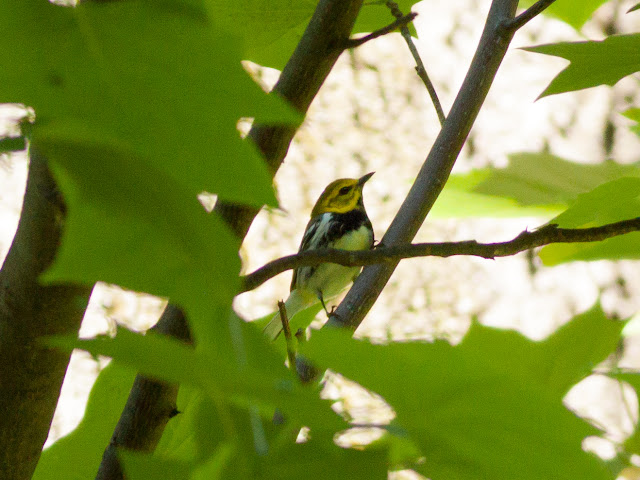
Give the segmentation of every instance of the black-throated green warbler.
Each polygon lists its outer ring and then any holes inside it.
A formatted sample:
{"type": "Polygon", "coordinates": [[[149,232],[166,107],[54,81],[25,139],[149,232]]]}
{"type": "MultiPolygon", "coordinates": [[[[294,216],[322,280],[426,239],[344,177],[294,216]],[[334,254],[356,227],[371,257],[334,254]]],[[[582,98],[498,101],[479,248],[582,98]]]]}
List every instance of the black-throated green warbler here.
{"type": "MultiPolygon", "coordinates": [[[[347,250],[368,250],[373,246],[374,236],[373,229],[364,206],[362,193],[364,185],[374,173],[371,172],[358,179],[338,179],[327,186],[317,201],[311,213],[311,218],[307,226],[298,252],[323,248],[333,248],[347,250]]],[[[298,312],[318,302],[322,303],[326,311],[325,302],[340,293],[361,271],[361,267],[346,267],[335,264],[327,263],[311,267],[300,267],[294,271],[291,286],[291,292],[285,304],[289,320],[298,312]]],[[[264,329],[264,333],[270,338],[275,340],[282,330],[281,316],[277,313],[264,329]]]]}

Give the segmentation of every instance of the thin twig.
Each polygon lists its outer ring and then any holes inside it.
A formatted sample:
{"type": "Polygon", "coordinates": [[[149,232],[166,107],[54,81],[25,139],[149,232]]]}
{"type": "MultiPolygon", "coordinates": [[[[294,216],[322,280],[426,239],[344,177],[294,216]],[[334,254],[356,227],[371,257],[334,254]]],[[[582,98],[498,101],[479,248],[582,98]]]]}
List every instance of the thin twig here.
{"type": "Polygon", "coordinates": [[[541,13],[553,3],[556,1],[554,0],[539,0],[529,8],[509,22],[508,21],[507,28],[513,31],[516,31],[522,27],[531,20],[541,13]]]}
{"type": "Polygon", "coordinates": [[[554,243],[575,243],[594,242],[640,230],[640,217],[596,227],[579,229],[565,229],[552,224],[531,232],[525,230],[512,240],[498,243],[480,243],[473,241],[410,244],[379,248],[367,251],[351,251],[331,249],[309,250],[301,253],[280,258],[267,264],[243,278],[241,292],[254,289],[273,277],[285,271],[303,266],[315,266],[322,263],[334,263],[346,266],[361,266],[385,263],[394,263],[402,259],[429,256],[447,257],[461,255],[475,256],[488,259],[513,255],[520,252],[554,243]]]}
{"type": "Polygon", "coordinates": [[[413,12],[405,16],[401,15],[397,18],[397,20],[390,24],[363,37],[355,39],[349,39],[345,42],[344,49],[356,48],[371,40],[390,33],[400,28],[406,28],[406,25],[412,21],[417,15],[417,13],[413,12]]]}
{"type": "MultiPolygon", "coordinates": [[[[415,71],[422,80],[430,96],[435,108],[441,126],[444,124],[445,116],[435,88],[428,75],[425,67],[422,61],[418,51],[414,43],[409,30],[406,25],[401,28],[401,34],[405,40],[412,55],[416,63],[415,71]]],[[[404,18],[396,2],[387,1],[386,4],[396,18],[404,18]]]]}
{"type": "Polygon", "coordinates": [[[295,348],[292,337],[291,333],[290,326],[285,304],[281,299],[278,304],[279,313],[283,328],[283,330],[286,342],[287,353],[289,364],[290,369],[294,375],[297,375],[296,366],[296,355],[295,348]]]}

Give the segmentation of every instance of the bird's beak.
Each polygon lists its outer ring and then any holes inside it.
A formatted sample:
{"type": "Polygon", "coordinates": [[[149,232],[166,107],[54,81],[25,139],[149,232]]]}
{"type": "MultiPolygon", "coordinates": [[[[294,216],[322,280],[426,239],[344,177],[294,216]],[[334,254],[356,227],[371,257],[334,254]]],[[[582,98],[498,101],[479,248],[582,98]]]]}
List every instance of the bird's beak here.
{"type": "Polygon", "coordinates": [[[376,172],[371,172],[363,176],[359,179],[357,183],[359,186],[363,186],[373,175],[376,172]]]}

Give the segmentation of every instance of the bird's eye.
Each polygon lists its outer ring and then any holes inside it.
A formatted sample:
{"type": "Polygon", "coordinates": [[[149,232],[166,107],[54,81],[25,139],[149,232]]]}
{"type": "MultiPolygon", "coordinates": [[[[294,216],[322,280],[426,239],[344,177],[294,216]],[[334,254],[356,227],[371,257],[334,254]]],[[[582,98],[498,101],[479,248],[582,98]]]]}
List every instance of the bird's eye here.
{"type": "Polygon", "coordinates": [[[339,195],[344,195],[348,193],[351,189],[351,187],[347,186],[343,187],[339,190],[339,195]]]}

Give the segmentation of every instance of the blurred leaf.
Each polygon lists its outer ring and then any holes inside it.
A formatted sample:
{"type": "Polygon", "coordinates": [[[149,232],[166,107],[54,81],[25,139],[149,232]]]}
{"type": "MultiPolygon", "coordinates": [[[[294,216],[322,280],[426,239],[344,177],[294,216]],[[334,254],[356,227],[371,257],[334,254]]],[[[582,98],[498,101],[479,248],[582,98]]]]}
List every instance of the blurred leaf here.
{"type": "Polygon", "coordinates": [[[545,247],[538,253],[545,266],[553,266],[564,263],[574,261],[585,261],[634,259],[640,259],[640,253],[638,246],[640,243],[640,233],[631,233],[611,238],[601,242],[595,242],[584,244],[556,244],[545,247]]]}
{"type": "Polygon", "coordinates": [[[259,415],[271,422],[276,408],[280,410],[285,420],[318,429],[335,431],[345,428],[346,422],[330,409],[331,401],[319,399],[319,392],[314,388],[301,385],[296,377],[284,365],[279,354],[275,350],[266,355],[266,350],[271,348],[266,339],[249,324],[238,333],[227,333],[227,338],[222,337],[208,348],[196,350],[174,339],[150,332],[143,336],[120,328],[115,338],[101,338],[86,340],[79,340],[69,337],[52,337],[48,344],[68,350],[79,348],[96,355],[107,356],[150,377],[200,388],[216,401],[216,407],[225,406],[225,410],[215,413],[229,419],[229,405],[244,409],[252,409],[259,415]],[[229,350],[243,350],[229,354],[229,350]]]}
{"type": "Polygon", "coordinates": [[[427,459],[419,473],[434,479],[477,479],[480,471],[486,478],[516,478],[520,479],[561,478],[603,479],[612,478],[599,460],[581,449],[582,439],[598,432],[563,406],[561,398],[570,385],[587,374],[592,366],[606,356],[608,349],[614,350],[620,326],[604,320],[601,311],[597,309],[583,316],[544,342],[533,342],[513,332],[506,332],[475,325],[459,346],[453,346],[443,341],[431,343],[413,342],[376,345],[351,339],[338,331],[320,331],[305,345],[303,352],[318,365],[330,368],[382,395],[397,414],[397,421],[421,449],[427,459]],[[566,354],[565,348],[575,355],[566,354]]]}
{"type": "Polygon", "coordinates": [[[508,167],[499,169],[493,167],[475,170],[465,174],[455,174],[451,176],[435,205],[432,214],[437,217],[468,217],[473,216],[496,217],[525,216],[549,216],[559,213],[577,198],[578,194],[587,192],[604,182],[624,176],[640,176],[640,170],[637,165],[620,165],[610,160],[596,165],[578,164],[547,153],[518,153],[509,155],[510,161],[508,167]]]}
{"type": "Polygon", "coordinates": [[[24,136],[18,137],[4,137],[0,138],[0,154],[19,151],[22,151],[26,149],[26,140],[24,136]]]}
{"type": "Polygon", "coordinates": [[[219,20],[222,26],[240,37],[244,44],[243,59],[252,61],[261,65],[282,70],[298,43],[315,9],[316,2],[309,0],[205,0],[205,4],[211,16],[219,20]]]}
{"type": "Polygon", "coordinates": [[[622,331],[626,325],[627,321],[608,318],[598,303],[589,310],[576,316],[569,322],[561,327],[549,337],[540,344],[540,356],[539,365],[544,371],[543,375],[548,376],[547,384],[553,389],[561,393],[565,393],[574,385],[591,374],[593,369],[615,351],[621,339],[622,331]]]}
{"type": "MultiPolygon", "coordinates": [[[[294,335],[299,328],[305,329],[315,320],[319,313],[326,317],[322,306],[318,303],[307,308],[297,313],[290,325],[290,326],[294,335]]],[[[280,353],[282,359],[287,358],[286,338],[281,333],[275,341],[271,342],[272,347],[280,353]]],[[[276,313],[275,311],[265,316],[251,322],[251,325],[255,326],[258,332],[262,332],[264,328],[271,320],[276,313]]]]}
{"type": "Polygon", "coordinates": [[[132,369],[126,368],[112,362],[101,371],[91,391],[83,419],[75,430],[68,435],[58,440],[52,445],[43,451],[32,480],[57,480],[62,479],[75,480],[83,480],[94,477],[100,464],[104,450],[109,442],[127,399],[136,374],[132,369]]]}
{"type": "Polygon", "coordinates": [[[471,190],[476,193],[515,199],[522,205],[548,205],[567,204],[573,201],[579,194],[588,192],[606,181],[616,179],[622,176],[640,176],[640,170],[637,165],[622,165],[609,161],[593,165],[575,163],[550,154],[542,153],[521,153],[509,155],[509,165],[502,169],[489,169],[489,175],[471,190]]]}
{"type": "Polygon", "coordinates": [[[192,473],[191,478],[193,480],[214,480],[219,478],[223,478],[223,471],[229,462],[230,457],[233,453],[233,448],[227,444],[222,444],[216,451],[205,463],[200,466],[192,473]]]}
{"type": "Polygon", "coordinates": [[[138,480],[173,479],[189,479],[193,466],[180,462],[161,459],[151,455],[132,451],[120,450],[118,456],[128,480],[138,480]]]}
{"type": "Polygon", "coordinates": [[[523,48],[528,51],[560,57],[571,61],[570,65],[555,77],[540,97],[603,85],[613,86],[622,78],[640,70],[640,59],[637,54],[640,47],[640,34],[631,34],[627,35],[612,35],[601,41],[573,42],[567,42],[523,48]]]}
{"type": "Polygon", "coordinates": [[[83,125],[91,135],[89,141],[115,142],[183,185],[195,195],[205,190],[236,202],[257,205],[276,203],[268,170],[254,147],[239,138],[235,125],[240,117],[257,117],[266,122],[297,121],[298,116],[277,97],[265,94],[248,76],[240,64],[241,57],[233,37],[220,30],[197,1],[184,3],[138,1],[97,3],[85,2],[74,8],[58,6],[47,2],[26,2],[11,0],[4,3],[0,13],[0,28],[3,32],[0,43],[4,67],[0,73],[0,101],[20,103],[34,107],[39,122],[34,131],[54,120],[62,131],[69,125],[83,125]]]}
{"type": "MultiPolygon", "coordinates": [[[[579,1],[558,1],[554,3],[548,8],[544,10],[543,15],[556,18],[568,24],[579,31],[586,22],[600,6],[609,0],[581,0],[579,1]]],[[[523,8],[531,6],[536,0],[520,0],[519,6],[523,8]]]]}
{"type": "Polygon", "coordinates": [[[627,12],[628,13],[630,13],[639,9],[640,9],[640,3],[638,4],[637,4],[630,8],[627,12]]]}
{"type": "Polygon", "coordinates": [[[226,458],[222,469],[239,472],[248,468],[250,463],[256,460],[252,457],[264,455],[273,448],[271,444],[277,441],[278,435],[288,432],[287,438],[293,443],[301,426],[277,425],[271,419],[261,418],[251,409],[229,405],[222,408],[219,402],[215,402],[200,390],[187,387],[181,388],[178,398],[178,408],[181,412],[167,427],[161,441],[156,450],[156,454],[163,458],[197,464],[210,461],[212,456],[218,455],[221,448],[227,449],[230,443],[234,446],[233,452],[229,452],[230,457],[226,458]]]}
{"type": "MultiPolygon", "coordinates": [[[[575,203],[569,209],[550,221],[564,228],[576,228],[598,226],[640,216],[640,179],[635,177],[614,180],[599,186],[588,193],[579,195],[575,203]]],[[[555,265],[569,261],[584,260],[640,258],[640,250],[638,241],[640,233],[632,233],[612,238],[600,242],[550,245],[543,248],[539,254],[545,265],[555,265]]]]}
{"type": "Polygon", "coordinates": [[[260,474],[260,478],[277,480],[286,479],[296,480],[304,478],[330,480],[371,480],[375,479],[386,480],[388,476],[387,466],[388,462],[388,454],[386,449],[380,448],[348,449],[339,447],[334,443],[332,435],[324,434],[314,434],[312,429],[311,437],[307,442],[296,444],[291,444],[278,455],[266,457],[260,462],[257,470],[260,474]]]}
{"type": "Polygon", "coordinates": [[[564,206],[560,204],[522,206],[517,200],[497,196],[487,195],[459,190],[456,185],[456,179],[452,176],[430,212],[430,218],[458,218],[481,217],[501,218],[520,217],[549,217],[562,211],[564,206]]]}
{"type": "Polygon", "coordinates": [[[40,130],[35,139],[45,153],[55,160],[52,169],[59,186],[63,190],[68,209],[62,243],[54,264],[43,276],[44,281],[93,284],[97,281],[117,284],[125,288],[171,298],[173,302],[185,308],[195,335],[209,328],[211,312],[216,305],[229,305],[236,291],[240,261],[237,254],[237,241],[220,219],[204,210],[198,200],[173,179],[116,144],[87,143],[86,135],[75,136],[75,130],[52,128],[40,130]]]}
{"type": "Polygon", "coordinates": [[[598,226],[640,216],[640,178],[634,177],[625,177],[605,183],[586,193],[578,195],[577,199],[570,208],[555,218],[551,222],[563,228],[576,228],[588,226],[598,226]]]}
{"type": "MultiPolygon", "coordinates": [[[[221,443],[203,461],[191,464],[198,465],[192,472],[190,477],[181,477],[201,480],[213,478],[231,479],[242,478],[279,479],[278,480],[310,478],[355,480],[387,479],[388,454],[386,449],[380,446],[358,450],[338,447],[333,440],[333,432],[316,432],[312,430],[311,437],[303,443],[296,443],[289,433],[280,439],[280,448],[267,454],[257,454],[253,448],[241,441],[235,442],[233,446],[227,443],[221,443]]],[[[163,460],[169,465],[173,462],[182,465],[178,460],[163,460]]],[[[241,434],[246,430],[238,427],[237,433],[241,434]]],[[[147,457],[146,462],[153,462],[153,458],[147,457]]],[[[214,425],[205,424],[205,428],[214,425]]]]}
{"type": "Polygon", "coordinates": [[[58,6],[46,1],[30,2],[11,0],[0,6],[0,46],[4,67],[0,73],[0,101],[22,103],[35,109],[38,121],[33,130],[33,144],[47,156],[69,208],[61,251],[45,280],[93,284],[102,281],[166,297],[185,308],[197,336],[207,329],[211,310],[229,305],[236,290],[239,265],[236,240],[219,219],[204,213],[196,198],[204,189],[230,201],[257,205],[276,203],[268,169],[252,144],[240,139],[236,126],[239,117],[257,117],[261,122],[298,121],[298,116],[281,99],[264,93],[243,70],[236,40],[213,23],[199,0],[177,2],[83,2],[75,8],[58,6]]]}
{"type": "MultiPolygon", "coordinates": [[[[636,394],[637,401],[640,401],[640,372],[615,372],[609,374],[610,377],[620,381],[625,382],[632,387],[636,394]]],[[[640,430],[637,419],[638,407],[636,407],[636,425],[633,434],[625,440],[624,447],[626,452],[637,455],[640,454],[640,430]]]]}
{"type": "Polygon", "coordinates": [[[78,339],[72,336],[54,336],[47,339],[48,345],[67,350],[80,349],[85,350],[95,356],[100,355],[112,358],[122,365],[133,368],[143,374],[155,378],[192,385],[200,384],[203,371],[202,357],[198,356],[193,348],[173,338],[150,331],[145,335],[138,334],[124,328],[119,328],[115,337],[102,336],[94,339],[78,339]]]}
{"type": "Polygon", "coordinates": [[[598,304],[589,310],[576,316],[543,341],[534,342],[514,331],[505,331],[484,327],[478,323],[473,323],[460,347],[494,364],[501,364],[504,358],[509,358],[510,376],[520,376],[520,381],[529,384],[535,383],[561,400],[570,388],[588,376],[594,367],[603,361],[616,349],[626,322],[608,319],[598,304]]]}
{"type": "MultiPolygon", "coordinates": [[[[260,65],[282,70],[298,44],[315,10],[317,1],[308,0],[205,0],[205,4],[212,18],[216,19],[223,27],[241,38],[244,46],[243,59],[251,61],[260,65]]],[[[392,23],[394,18],[385,4],[365,3],[360,12],[353,30],[354,34],[371,32],[392,23]]],[[[408,14],[416,0],[399,0],[398,4],[403,14],[408,14]]],[[[411,33],[415,36],[415,28],[410,24],[411,33]]]]}
{"type": "Polygon", "coordinates": [[[630,108],[623,112],[623,115],[636,123],[636,125],[632,126],[631,129],[636,135],[640,135],[640,108],[630,108]]]}

